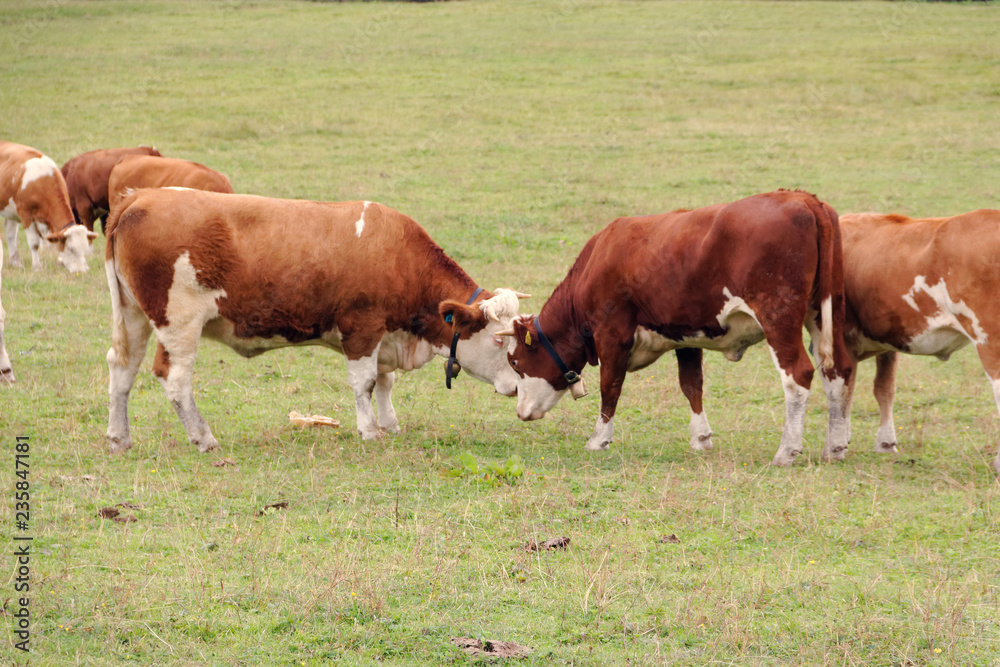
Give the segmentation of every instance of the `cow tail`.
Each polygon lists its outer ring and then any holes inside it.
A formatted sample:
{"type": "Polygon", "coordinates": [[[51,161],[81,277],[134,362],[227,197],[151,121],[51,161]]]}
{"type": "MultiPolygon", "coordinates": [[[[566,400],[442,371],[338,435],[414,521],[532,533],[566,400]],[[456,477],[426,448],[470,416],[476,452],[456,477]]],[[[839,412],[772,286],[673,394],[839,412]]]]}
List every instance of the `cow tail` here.
{"type": "Polygon", "coordinates": [[[842,334],[834,317],[834,305],[842,303],[842,296],[837,288],[837,276],[843,272],[839,269],[841,258],[838,214],[831,207],[819,201],[819,205],[816,217],[818,232],[818,281],[816,298],[819,303],[819,325],[820,333],[817,351],[819,366],[824,369],[832,369],[834,365],[834,336],[842,334]]]}
{"type": "Polygon", "coordinates": [[[115,206],[108,216],[105,227],[107,241],[105,256],[105,267],[112,308],[112,337],[111,348],[108,352],[108,362],[126,367],[129,356],[128,338],[124,316],[124,309],[122,303],[122,289],[117,273],[117,264],[115,256],[115,247],[119,236],[117,227],[122,214],[126,211],[131,201],[131,197],[128,201],[122,200],[119,206],[115,206]]]}

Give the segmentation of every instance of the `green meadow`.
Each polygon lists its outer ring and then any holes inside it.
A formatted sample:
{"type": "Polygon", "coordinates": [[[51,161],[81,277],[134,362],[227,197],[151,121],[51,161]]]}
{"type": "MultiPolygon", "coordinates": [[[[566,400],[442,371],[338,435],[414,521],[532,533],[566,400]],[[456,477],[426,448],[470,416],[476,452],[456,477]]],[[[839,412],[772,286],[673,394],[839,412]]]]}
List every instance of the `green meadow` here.
{"type": "MultiPolygon", "coordinates": [[[[106,447],[109,318],[101,236],[87,274],[70,276],[47,255],[42,273],[4,265],[1,292],[17,384],[0,390],[3,560],[3,661],[38,665],[369,665],[493,664],[456,647],[454,638],[515,642],[532,650],[509,665],[1000,665],[1000,485],[989,468],[1000,432],[996,405],[975,353],[965,348],[949,360],[901,358],[896,408],[900,453],[872,453],[878,420],[871,361],[861,367],[847,461],[819,462],[827,412],[818,380],[810,398],[805,452],[791,469],[770,468],[785,413],[780,380],[764,348],[752,348],[739,364],[706,354],[706,407],[717,448],[701,455],[688,449],[688,413],[671,355],[626,380],[610,452],[584,452],[599,406],[597,374],[589,368],[590,398],[563,401],[543,421],[520,423],[511,401],[464,374],[445,390],[442,359],[398,378],[394,395],[403,433],[376,441],[359,440],[344,358],[316,346],[279,351],[249,360],[205,341],[194,373],[195,395],[223,448],[203,456],[187,440],[147,361],[131,396],[132,451],[112,457],[106,447]],[[30,654],[16,650],[17,569],[13,536],[30,536],[30,654]],[[15,437],[30,437],[31,510],[28,531],[15,529],[15,437]],[[339,418],[340,430],[304,430],[288,423],[290,410],[339,418]],[[531,551],[526,544],[567,537],[565,548],[531,551]],[[98,514],[109,506],[137,520],[117,523],[98,514]]],[[[590,236],[615,217],[723,202],[782,187],[812,191],[840,211],[877,210],[932,217],[997,206],[1000,193],[1000,12],[992,3],[543,0],[428,3],[12,1],[0,0],[0,138],[35,146],[60,163],[87,149],[142,144],[222,170],[240,192],[291,198],[380,201],[413,217],[481,284],[533,293],[521,309],[536,313],[590,236]]]]}

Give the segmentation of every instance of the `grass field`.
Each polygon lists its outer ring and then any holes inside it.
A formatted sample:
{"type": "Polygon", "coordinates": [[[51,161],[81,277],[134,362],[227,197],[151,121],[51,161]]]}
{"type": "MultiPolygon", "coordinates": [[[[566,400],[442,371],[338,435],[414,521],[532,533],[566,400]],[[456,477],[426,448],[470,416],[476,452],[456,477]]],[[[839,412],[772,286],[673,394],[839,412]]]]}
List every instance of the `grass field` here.
{"type": "MultiPolygon", "coordinates": [[[[706,404],[717,449],[698,455],[687,449],[688,412],[671,357],[627,379],[610,452],[583,451],[599,406],[592,368],[590,399],[564,402],[541,422],[519,423],[512,403],[463,374],[447,392],[439,361],[399,378],[394,395],[404,433],[367,443],[352,433],[354,410],[343,358],[319,348],[286,349],[248,361],[210,342],[202,347],[195,373],[196,396],[224,449],[203,456],[190,444],[147,364],[131,397],[134,450],[112,458],[105,445],[109,312],[101,236],[88,275],[69,276],[48,257],[44,273],[3,267],[6,338],[19,382],[0,392],[0,436],[5,444],[2,534],[14,537],[14,436],[31,441],[31,654],[14,650],[15,559],[5,559],[3,660],[36,664],[421,665],[477,662],[451,643],[457,637],[511,641],[534,649],[521,663],[544,665],[1000,665],[1000,486],[988,467],[999,434],[996,407],[975,354],[965,349],[949,361],[902,358],[897,403],[900,455],[871,453],[878,417],[870,364],[861,369],[850,453],[844,464],[819,464],[826,410],[818,382],[811,397],[805,452],[791,469],[770,469],[783,418],[782,388],[764,348],[755,348],[737,365],[706,354],[706,404]],[[300,431],[287,423],[288,411],[329,414],[349,426],[337,432],[300,431]],[[121,503],[138,521],[120,524],[97,516],[99,509],[121,503]],[[530,553],[526,541],[570,537],[569,548],[530,553]],[[482,473],[516,455],[525,469],[520,477],[482,473]]],[[[152,142],[165,154],[201,161],[229,175],[237,191],[284,197],[380,201],[413,216],[481,285],[531,291],[530,311],[541,307],[588,237],[616,216],[716,203],[780,187],[808,189],[842,212],[870,209],[939,216],[997,205],[1000,188],[1000,15],[995,4],[691,2],[475,0],[445,3],[0,1],[0,137],[38,147],[60,163],[84,150],[152,142]]]]}

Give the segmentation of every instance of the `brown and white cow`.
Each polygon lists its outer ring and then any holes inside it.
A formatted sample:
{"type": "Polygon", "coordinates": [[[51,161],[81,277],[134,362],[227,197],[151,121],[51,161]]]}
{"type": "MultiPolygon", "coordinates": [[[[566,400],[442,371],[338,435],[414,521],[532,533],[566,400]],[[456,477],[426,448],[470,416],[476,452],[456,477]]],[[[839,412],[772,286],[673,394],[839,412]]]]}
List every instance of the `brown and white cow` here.
{"type": "Polygon", "coordinates": [[[325,203],[167,188],[139,190],[125,197],[108,218],[106,264],[113,314],[112,345],[107,356],[110,372],[109,442],[113,453],[131,447],[127,414],[128,396],[152,331],[159,342],[153,367],[192,441],[204,452],[219,444],[194,404],[190,379],[200,337],[218,340],[247,357],[289,345],[321,345],[346,354],[348,380],[355,394],[358,430],[365,440],[378,436],[381,430],[398,431],[398,421],[389,396],[397,370],[420,368],[436,354],[447,355],[457,333],[457,359],[472,376],[492,384],[499,393],[513,396],[518,378],[506,361],[507,341],[494,334],[511,326],[521,295],[510,290],[482,291],[415,221],[390,208],[371,202],[325,203]],[[378,409],[377,419],[371,403],[373,389],[378,409]]]}
{"type": "Polygon", "coordinates": [[[676,350],[681,387],[691,406],[691,447],[702,450],[711,448],[711,432],[702,407],[702,349],[717,350],[737,362],[749,346],[766,339],[785,391],[786,415],[781,443],[772,463],[788,466],[801,451],[806,405],[814,369],[801,337],[804,324],[819,341],[818,353],[831,412],[823,458],[843,459],[847,449],[846,384],[851,368],[842,336],[844,311],[840,239],[836,211],[808,193],[783,190],[697,210],[615,220],[589,240],[568,274],[535,318],[519,317],[506,335],[514,335],[508,359],[519,375],[517,413],[522,420],[540,419],[570,389],[576,398],[586,394],[579,374],[587,363],[600,365],[601,410],[587,450],[606,449],[612,440],[614,415],[627,371],[642,369],[670,350],[676,350]]]}
{"type": "Polygon", "coordinates": [[[60,263],[72,273],[87,271],[86,254],[96,235],[79,225],[75,225],[65,182],[55,162],[34,148],[9,142],[0,142],[0,215],[5,219],[9,258],[12,266],[22,266],[17,246],[18,229],[23,226],[32,255],[32,269],[41,270],[39,251],[43,239],[58,245],[60,263]]]}
{"type": "MultiPolygon", "coordinates": [[[[881,423],[875,442],[876,452],[896,452],[897,440],[892,413],[898,352],[935,356],[943,360],[967,344],[974,344],[1000,410],[1000,309],[995,302],[1000,289],[1000,211],[983,209],[953,217],[917,219],[876,213],[847,214],[841,218],[847,310],[845,333],[852,359],[861,360],[876,356],[874,393],[880,409],[881,423]]],[[[994,470],[1000,475],[1000,451],[991,463],[994,470]]],[[[848,411],[853,393],[853,380],[848,387],[848,411]]]]}
{"type": "Polygon", "coordinates": [[[92,150],[73,157],[62,166],[61,171],[67,186],[71,204],[76,221],[85,226],[88,231],[93,231],[96,219],[105,217],[110,210],[108,188],[111,171],[119,160],[128,155],[161,156],[160,152],[150,146],[92,150]]]}
{"type": "Polygon", "coordinates": [[[110,202],[113,208],[117,202],[127,191],[145,188],[180,187],[220,193],[233,193],[234,189],[226,176],[202,164],[181,159],[161,157],[136,155],[122,157],[110,173],[108,186],[110,202]]]}

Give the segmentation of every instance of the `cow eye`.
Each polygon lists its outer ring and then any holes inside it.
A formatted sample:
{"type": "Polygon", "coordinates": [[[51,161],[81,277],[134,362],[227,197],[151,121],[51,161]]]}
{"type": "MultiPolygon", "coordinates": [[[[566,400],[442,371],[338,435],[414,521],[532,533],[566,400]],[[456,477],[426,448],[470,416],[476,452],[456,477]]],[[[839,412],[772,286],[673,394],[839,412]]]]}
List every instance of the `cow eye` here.
{"type": "Polygon", "coordinates": [[[516,359],[512,359],[511,361],[510,359],[510,364],[512,367],[516,369],[517,368],[518,362],[516,359]]]}

